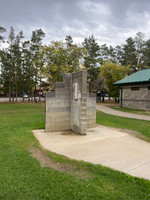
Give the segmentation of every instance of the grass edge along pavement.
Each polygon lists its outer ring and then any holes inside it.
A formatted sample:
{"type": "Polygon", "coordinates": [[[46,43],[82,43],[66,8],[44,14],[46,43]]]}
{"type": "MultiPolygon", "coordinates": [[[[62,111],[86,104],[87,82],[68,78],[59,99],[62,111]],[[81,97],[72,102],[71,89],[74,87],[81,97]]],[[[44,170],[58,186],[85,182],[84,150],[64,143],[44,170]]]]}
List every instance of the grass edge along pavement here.
{"type": "Polygon", "coordinates": [[[123,107],[115,106],[110,106],[109,104],[109,107],[115,110],[128,113],[136,114],[150,116],[150,109],[149,111],[137,109],[132,109],[123,107]]]}
{"type": "Polygon", "coordinates": [[[96,123],[102,125],[110,127],[117,128],[125,130],[129,133],[135,136],[148,142],[150,142],[150,122],[145,120],[133,119],[124,117],[116,116],[104,113],[105,112],[97,111],[96,123]]]}
{"type": "Polygon", "coordinates": [[[4,104],[0,104],[0,182],[0,200],[28,199],[26,200],[35,199],[63,199],[67,200],[76,199],[101,199],[112,200],[121,199],[126,200],[130,199],[137,200],[146,200],[150,198],[150,181],[141,178],[137,178],[111,169],[100,165],[96,165],[86,162],[80,162],[73,160],[67,158],[48,151],[43,150],[39,143],[33,135],[31,130],[36,129],[44,129],[44,105],[31,103],[9,104],[4,104]],[[41,167],[39,161],[32,157],[29,151],[31,147],[38,149],[43,152],[53,160],[57,164],[72,165],[76,170],[78,169],[85,172],[87,174],[86,178],[66,171],[62,172],[48,167],[41,167]]]}

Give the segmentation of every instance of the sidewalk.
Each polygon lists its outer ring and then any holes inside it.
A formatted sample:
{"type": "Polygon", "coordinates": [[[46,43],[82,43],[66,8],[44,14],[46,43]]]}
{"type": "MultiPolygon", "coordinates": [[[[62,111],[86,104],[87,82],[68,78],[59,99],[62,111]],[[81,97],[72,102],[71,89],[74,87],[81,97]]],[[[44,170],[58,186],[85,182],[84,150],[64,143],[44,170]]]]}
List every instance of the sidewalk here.
{"type": "Polygon", "coordinates": [[[125,117],[130,118],[143,120],[147,120],[150,121],[150,116],[142,115],[135,114],[129,113],[118,111],[106,106],[102,105],[96,105],[96,109],[105,113],[117,116],[125,117]]]}

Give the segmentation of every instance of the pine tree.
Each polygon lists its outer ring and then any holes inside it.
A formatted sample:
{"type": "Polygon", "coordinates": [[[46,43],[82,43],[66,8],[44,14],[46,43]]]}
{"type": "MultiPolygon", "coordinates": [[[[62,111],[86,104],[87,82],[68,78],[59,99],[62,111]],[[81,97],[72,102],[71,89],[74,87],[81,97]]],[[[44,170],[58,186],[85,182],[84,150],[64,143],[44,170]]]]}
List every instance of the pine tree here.
{"type": "Polygon", "coordinates": [[[150,39],[146,41],[144,46],[142,50],[143,56],[142,61],[143,61],[142,65],[144,66],[141,68],[145,69],[150,68],[150,39]]]}
{"type": "MultiPolygon", "coordinates": [[[[6,30],[4,27],[0,26],[0,34],[7,31],[6,30]]],[[[0,36],[0,42],[5,40],[4,39],[4,38],[1,34],[0,36]]]]}
{"type": "Polygon", "coordinates": [[[126,44],[123,45],[123,49],[122,62],[121,64],[124,65],[130,65],[131,67],[132,72],[131,73],[135,72],[136,70],[137,72],[137,60],[136,53],[135,42],[133,38],[129,37],[126,41],[126,44]]]}
{"type": "Polygon", "coordinates": [[[92,86],[92,82],[98,78],[99,72],[99,65],[100,59],[99,55],[100,56],[99,52],[100,48],[93,35],[88,38],[85,38],[84,43],[83,41],[83,45],[87,51],[87,55],[85,56],[84,57],[84,66],[86,67],[88,76],[88,80],[90,85],[90,89],[91,93],[93,90],[92,86]]]}
{"type": "Polygon", "coordinates": [[[45,34],[42,29],[38,29],[32,32],[31,42],[31,46],[30,50],[32,55],[32,63],[33,67],[32,68],[34,71],[34,86],[35,90],[34,95],[34,101],[36,101],[36,85],[37,85],[40,78],[39,77],[39,68],[40,66],[38,64],[38,54],[41,44],[42,40],[45,36],[45,34]]]}
{"type": "Polygon", "coordinates": [[[136,50],[137,64],[137,71],[138,71],[143,68],[142,63],[143,52],[143,48],[145,44],[144,37],[145,37],[144,33],[140,32],[138,32],[135,37],[135,44],[136,50]]]}

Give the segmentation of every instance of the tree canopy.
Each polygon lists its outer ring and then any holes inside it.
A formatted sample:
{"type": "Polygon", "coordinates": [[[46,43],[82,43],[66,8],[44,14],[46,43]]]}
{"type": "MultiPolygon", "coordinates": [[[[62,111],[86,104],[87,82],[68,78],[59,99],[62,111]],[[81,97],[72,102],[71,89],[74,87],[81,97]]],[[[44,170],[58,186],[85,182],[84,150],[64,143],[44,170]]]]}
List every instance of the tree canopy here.
{"type": "Polygon", "coordinates": [[[76,72],[82,69],[82,64],[83,54],[86,52],[84,48],[76,45],[77,44],[73,44],[73,41],[71,37],[69,37],[69,41],[68,42],[68,37],[66,37],[66,42],[58,41],[53,41],[48,45],[41,46],[39,53],[44,63],[43,67],[42,68],[42,74],[48,78],[52,85],[57,81],[62,81],[63,75],[65,73],[69,73],[76,72]]]}
{"type": "Polygon", "coordinates": [[[100,67],[100,75],[104,77],[106,83],[108,88],[108,93],[110,97],[117,97],[115,98],[119,97],[119,90],[118,86],[114,86],[113,83],[115,83],[117,81],[122,79],[126,76],[127,76],[130,70],[130,67],[128,66],[121,66],[120,64],[111,62],[112,61],[105,61],[103,65],[103,66],[100,67]]]}
{"type": "Polygon", "coordinates": [[[90,84],[90,90],[93,91],[92,84],[92,82],[96,80],[98,78],[99,72],[100,59],[99,58],[99,52],[100,48],[93,35],[88,38],[85,38],[84,43],[83,41],[83,45],[87,51],[87,53],[84,57],[84,65],[87,71],[88,76],[88,80],[90,84]]]}
{"type": "Polygon", "coordinates": [[[143,32],[139,32],[133,37],[128,37],[124,43],[115,47],[105,44],[99,45],[94,35],[85,38],[82,44],[75,44],[72,37],[68,34],[64,40],[56,41],[52,41],[48,44],[43,44],[42,41],[45,36],[45,32],[41,29],[33,30],[30,39],[26,41],[22,30],[17,35],[13,27],[10,28],[8,37],[3,38],[3,33],[7,30],[0,25],[0,42],[7,42],[7,47],[0,48],[0,77],[1,91],[9,95],[9,99],[13,101],[19,96],[27,93],[30,100],[36,97],[36,88],[37,84],[40,88],[44,77],[48,80],[45,84],[53,88],[55,82],[62,81],[63,75],[65,73],[70,73],[82,70],[87,70],[88,77],[88,81],[90,85],[90,91],[100,91],[104,90],[109,92],[109,96],[118,97],[120,91],[112,84],[115,82],[125,77],[126,75],[131,74],[139,70],[150,68],[150,39],[146,40],[143,32]]]}

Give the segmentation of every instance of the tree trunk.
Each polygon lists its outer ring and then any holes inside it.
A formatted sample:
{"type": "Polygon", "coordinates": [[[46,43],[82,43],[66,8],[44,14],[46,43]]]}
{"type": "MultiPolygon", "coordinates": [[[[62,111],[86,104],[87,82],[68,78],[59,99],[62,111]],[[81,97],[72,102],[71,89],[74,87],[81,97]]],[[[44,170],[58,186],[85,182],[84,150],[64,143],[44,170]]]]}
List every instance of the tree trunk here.
{"type": "Polygon", "coordinates": [[[40,79],[40,84],[39,88],[40,86],[39,93],[39,103],[41,100],[41,77],[40,79]]]}
{"type": "Polygon", "coordinates": [[[13,75],[12,88],[12,100],[14,103],[14,98],[15,94],[14,93],[15,91],[14,87],[15,77],[15,66],[13,64],[13,75]]]}
{"type": "Polygon", "coordinates": [[[28,100],[30,103],[30,99],[31,95],[29,90],[28,95],[28,100]]]}
{"type": "Polygon", "coordinates": [[[33,91],[31,91],[31,101],[33,101],[33,91]]]}
{"type": "Polygon", "coordinates": [[[12,100],[14,103],[14,79],[12,82],[12,100]]]}
{"type": "Polygon", "coordinates": [[[11,66],[9,69],[9,102],[11,102],[11,66]]]}
{"type": "Polygon", "coordinates": [[[139,59],[137,62],[137,72],[140,71],[139,64],[140,66],[139,59]]]}
{"type": "Polygon", "coordinates": [[[18,94],[18,90],[17,79],[16,81],[16,103],[17,101],[18,94]]]}
{"type": "Polygon", "coordinates": [[[23,101],[24,103],[24,90],[22,93],[23,97],[22,95],[23,101]]]}
{"type": "Polygon", "coordinates": [[[34,92],[34,102],[36,102],[36,87],[35,85],[34,92]]]}

